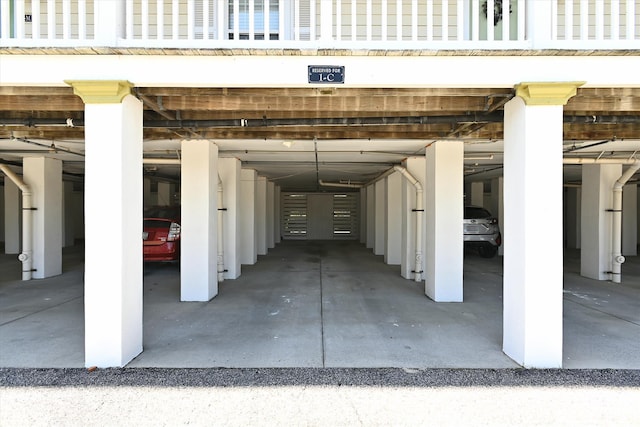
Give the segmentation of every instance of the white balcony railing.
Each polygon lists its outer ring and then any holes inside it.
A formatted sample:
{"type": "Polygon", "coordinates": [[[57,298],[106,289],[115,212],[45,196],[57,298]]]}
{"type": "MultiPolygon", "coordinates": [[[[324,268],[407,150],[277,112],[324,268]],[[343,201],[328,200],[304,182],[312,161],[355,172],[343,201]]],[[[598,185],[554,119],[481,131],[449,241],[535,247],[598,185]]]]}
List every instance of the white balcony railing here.
{"type": "Polygon", "coordinates": [[[0,47],[80,47],[241,48],[456,49],[640,49],[640,0],[51,0],[0,0],[0,47]]]}

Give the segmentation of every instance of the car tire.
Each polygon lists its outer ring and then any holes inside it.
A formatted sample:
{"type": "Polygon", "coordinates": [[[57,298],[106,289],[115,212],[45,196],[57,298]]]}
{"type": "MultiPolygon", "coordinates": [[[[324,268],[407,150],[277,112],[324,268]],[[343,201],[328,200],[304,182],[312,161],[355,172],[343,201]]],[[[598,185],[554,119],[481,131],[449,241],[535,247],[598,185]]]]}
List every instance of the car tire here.
{"type": "Polygon", "coordinates": [[[479,246],[478,251],[480,256],[484,258],[493,258],[497,253],[497,247],[493,245],[489,244],[486,244],[479,246]]]}

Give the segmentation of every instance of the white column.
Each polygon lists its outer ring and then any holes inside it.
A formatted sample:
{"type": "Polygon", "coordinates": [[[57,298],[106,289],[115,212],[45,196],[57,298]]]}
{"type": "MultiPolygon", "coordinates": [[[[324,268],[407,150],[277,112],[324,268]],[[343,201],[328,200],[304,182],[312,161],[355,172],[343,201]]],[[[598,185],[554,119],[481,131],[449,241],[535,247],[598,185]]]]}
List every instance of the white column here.
{"type": "Polygon", "coordinates": [[[366,235],[366,248],[373,249],[375,245],[375,215],[376,211],[375,196],[375,185],[369,185],[366,189],[367,194],[366,197],[366,228],[367,226],[366,235]]]}
{"type": "Polygon", "coordinates": [[[129,93],[131,85],[126,82],[72,82],[76,94],[82,97],[85,103],[85,292],[85,365],[101,367],[124,366],[142,351],[142,286],[143,282],[142,239],[142,145],[143,111],[142,103],[129,93]],[[113,95],[105,102],[107,89],[113,95]],[[105,254],[112,254],[109,261],[105,264],[105,254]]]}
{"type": "Polygon", "coordinates": [[[157,182],[158,189],[157,194],[157,205],[162,206],[169,206],[172,204],[171,183],[162,181],[157,182]]]}
{"type": "Polygon", "coordinates": [[[576,91],[577,83],[532,83],[519,85],[516,90],[517,95],[505,105],[504,132],[504,222],[505,246],[504,250],[503,351],[516,362],[526,367],[539,368],[561,368],[562,362],[563,231],[563,167],[562,163],[563,105],[576,91]],[[526,220],[539,213],[542,206],[544,210],[544,233],[537,221],[526,220]]]}
{"type": "Polygon", "coordinates": [[[470,184],[471,196],[468,200],[470,205],[482,207],[484,206],[484,182],[473,182],[470,184]]]}
{"type": "Polygon", "coordinates": [[[240,216],[239,221],[241,249],[240,256],[242,264],[252,265],[257,262],[257,252],[256,213],[256,193],[257,175],[255,170],[249,169],[241,169],[240,196],[240,216]]]}
{"type": "Polygon", "coordinates": [[[5,254],[19,254],[21,246],[21,226],[20,222],[21,214],[21,193],[19,188],[9,179],[5,177],[4,182],[4,216],[5,238],[5,254]]]}
{"type": "Polygon", "coordinates": [[[257,177],[256,190],[256,208],[255,212],[257,245],[257,255],[266,255],[268,250],[267,243],[267,203],[266,199],[267,193],[267,181],[265,177],[257,177]]]}
{"type": "Polygon", "coordinates": [[[33,194],[32,199],[32,204],[35,209],[33,213],[33,269],[33,278],[40,279],[61,274],[62,270],[62,162],[55,159],[41,157],[37,158],[27,158],[23,159],[24,180],[26,184],[30,186],[33,194]]]}
{"type": "Polygon", "coordinates": [[[427,236],[425,258],[425,294],[436,302],[463,302],[463,206],[463,165],[464,149],[462,141],[437,141],[427,147],[425,155],[426,159],[426,183],[424,191],[426,196],[425,212],[427,236]]]}
{"type": "Polygon", "coordinates": [[[375,183],[375,229],[374,252],[375,255],[384,255],[386,248],[385,237],[386,239],[386,178],[380,180],[375,183]]]}
{"type": "Polygon", "coordinates": [[[401,207],[402,199],[402,182],[404,179],[399,172],[395,172],[386,178],[386,225],[385,230],[386,234],[385,239],[386,243],[385,258],[385,262],[390,265],[401,265],[402,223],[402,211],[401,207]]]}
{"type": "MultiPolygon", "coordinates": [[[[408,180],[402,179],[402,234],[403,238],[402,242],[401,273],[402,277],[413,280],[415,277],[415,239],[417,215],[416,189],[408,180]]],[[[411,157],[406,159],[404,166],[411,175],[418,180],[424,189],[426,177],[426,160],[423,155],[422,157],[411,157]]],[[[424,260],[426,237],[425,214],[421,215],[422,221],[422,246],[421,251],[424,260]]],[[[423,206],[426,206],[426,194],[423,190],[423,206]]]]}
{"type": "Polygon", "coordinates": [[[359,231],[360,235],[359,239],[360,243],[366,245],[367,237],[367,189],[364,187],[360,189],[360,197],[359,212],[360,210],[359,219],[359,231]]]}
{"type": "Polygon", "coordinates": [[[581,276],[597,280],[607,280],[611,277],[607,272],[611,270],[611,213],[606,211],[612,208],[613,196],[612,188],[615,182],[622,174],[622,165],[612,164],[582,165],[582,195],[581,210],[582,214],[581,233],[581,276]]]}
{"type": "Polygon", "coordinates": [[[623,202],[622,225],[622,252],[624,256],[637,256],[637,246],[638,210],[637,206],[638,202],[637,198],[638,192],[638,188],[637,184],[628,184],[623,187],[623,202]]]}
{"type": "Polygon", "coordinates": [[[63,217],[62,224],[63,222],[63,247],[73,246],[75,241],[75,227],[76,225],[74,221],[74,186],[73,182],[65,181],[63,184],[63,199],[62,203],[63,217]]]}
{"type": "Polygon", "coordinates": [[[218,167],[218,147],[212,142],[208,140],[186,140],[181,142],[182,159],[181,182],[181,301],[209,301],[218,294],[217,263],[217,227],[218,213],[217,209],[218,167]]]}
{"type": "Polygon", "coordinates": [[[275,206],[274,224],[275,230],[275,242],[276,244],[281,242],[281,188],[278,184],[275,187],[275,196],[274,200],[275,206]]]}
{"type": "Polygon", "coordinates": [[[241,200],[242,195],[240,182],[241,176],[241,162],[235,158],[218,158],[218,170],[223,186],[223,195],[224,209],[223,214],[224,240],[224,263],[226,271],[224,275],[224,279],[235,279],[240,276],[241,272],[240,250],[241,246],[240,242],[241,200]]]}
{"type": "Polygon", "coordinates": [[[566,201],[565,199],[566,209],[565,225],[567,244],[567,248],[574,249],[580,249],[581,245],[581,192],[582,194],[581,188],[571,187],[566,189],[566,201]]]}
{"type": "Polygon", "coordinates": [[[148,178],[144,178],[143,181],[143,203],[145,208],[149,206],[153,206],[154,204],[152,199],[151,186],[151,180],[148,178]]]}
{"type": "Polygon", "coordinates": [[[502,256],[504,252],[504,181],[503,177],[493,178],[491,182],[491,214],[498,218],[498,222],[502,237],[502,243],[498,250],[498,255],[502,256]]]}
{"type": "Polygon", "coordinates": [[[275,248],[275,223],[274,225],[275,217],[275,185],[272,181],[267,181],[266,194],[266,240],[267,248],[275,248]]]}

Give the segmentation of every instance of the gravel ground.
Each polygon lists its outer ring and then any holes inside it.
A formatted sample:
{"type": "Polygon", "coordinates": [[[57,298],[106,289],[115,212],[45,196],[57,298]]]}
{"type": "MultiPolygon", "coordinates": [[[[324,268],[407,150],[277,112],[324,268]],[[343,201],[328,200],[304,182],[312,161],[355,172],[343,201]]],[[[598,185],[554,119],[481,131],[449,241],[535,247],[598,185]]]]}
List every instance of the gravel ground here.
{"type": "Polygon", "coordinates": [[[398,369],[141,369],[125,368],[90,371],[83,369],[0,369],[0,426],[45,425],[83,426],[126,425],[239,425],[335,426],[346,425],[433,425],[444,426],[477,425],[564,425],[640,426],[640,370],[618,370],[432,369],[428,370],[398,369]]]}

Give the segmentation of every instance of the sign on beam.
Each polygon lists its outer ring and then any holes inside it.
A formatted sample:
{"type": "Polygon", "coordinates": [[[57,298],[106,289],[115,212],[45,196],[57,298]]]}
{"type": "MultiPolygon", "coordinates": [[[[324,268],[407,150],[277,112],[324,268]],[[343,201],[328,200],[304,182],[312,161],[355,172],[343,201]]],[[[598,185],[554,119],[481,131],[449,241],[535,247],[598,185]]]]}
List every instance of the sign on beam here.
{"type": "Polygon", "coordinates": [[[340,84],[344,83],[345,67],[343,66],[315,65],[310,65],[308,68],[308,83],[325,84],[340,84]]]}

